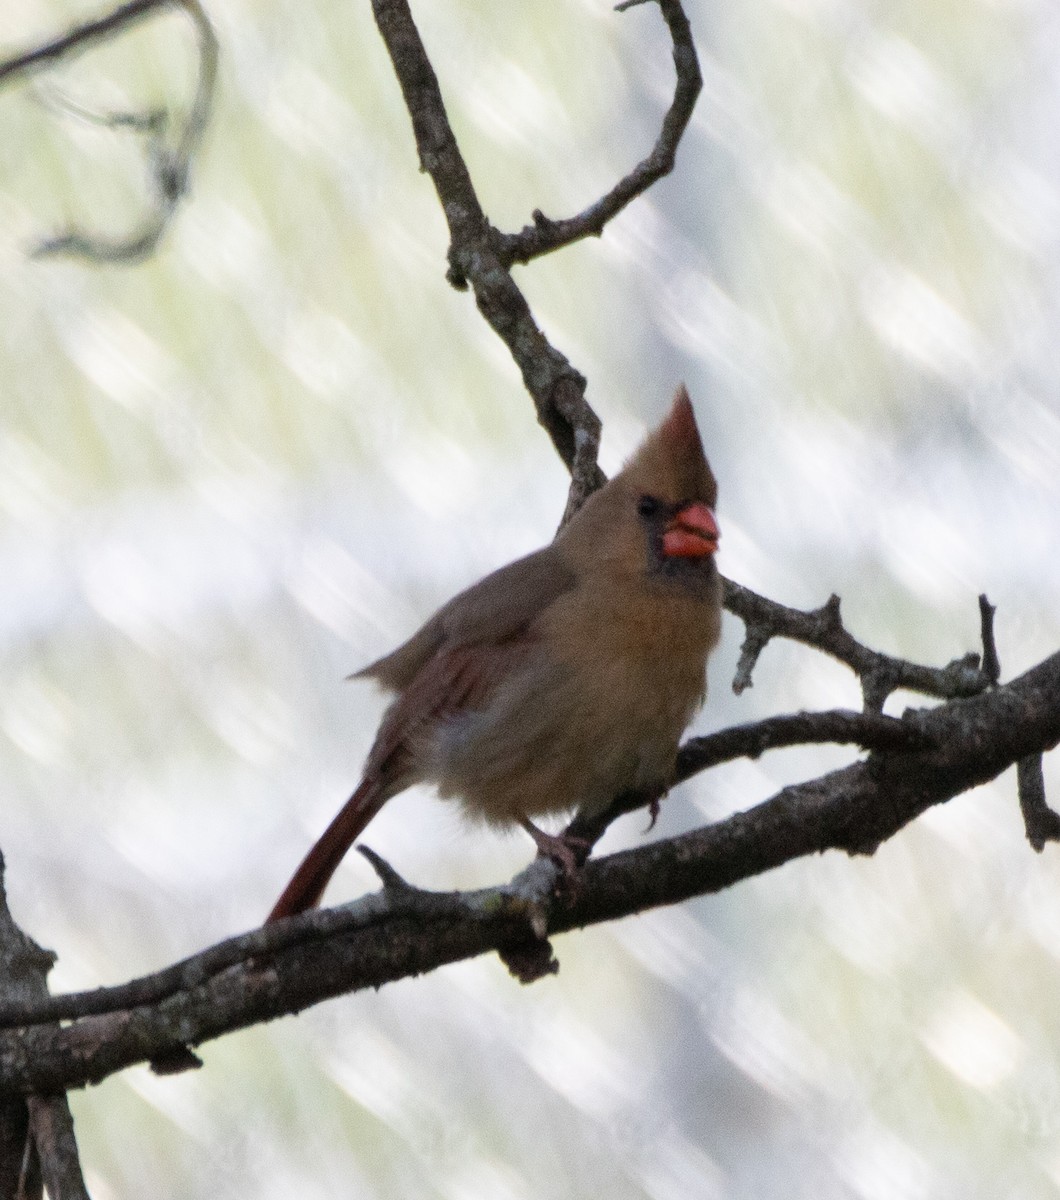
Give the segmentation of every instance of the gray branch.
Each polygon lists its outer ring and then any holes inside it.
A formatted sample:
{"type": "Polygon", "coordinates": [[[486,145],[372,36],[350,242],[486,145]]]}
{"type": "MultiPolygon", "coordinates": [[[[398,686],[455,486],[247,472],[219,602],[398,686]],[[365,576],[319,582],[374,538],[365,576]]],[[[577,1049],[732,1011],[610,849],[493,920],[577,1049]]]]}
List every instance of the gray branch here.
{"type": "Polygon", "coordinates": [[[119,1006],[120,989],[111,990],[108,1010],[77,1016],[99,992],[26,1005],[21,1015],[6,1010],[0,1035],[0,1093],[52,1093],[94,1082],[132,1064],[159,1058],[249,1025],[299,1011],[322,1000],[423,973],[454,961],[497,950],[509,957],[528,947],[545,959],[548,936],[709,893],[802,856],[832,849],[866,855],[927,809],[999,776],[1006,768],[1054,746],[1060,738],[1060,652],[1011,683],[904,718],[921,742],[917,748],[877,749],[861,761],[808,782],[787,787],[765,802],[705,828],[586,863],[574,892],[527,889],[523,883],[468,893],[427,893],[405,885],[387,887],[352,904],[299,917],[222,943],[160,974],[125,985],[133,1002],[119,1006]],[[61,1029],[53,1023],[59,1010],[71,1019],[61,1029]]]}
{"type": "MultiPolygon", "coordinates": [[[[0,1087],[0,1200],[32,1200],[46,1187],[50,1200],[89,1200],[80,1165],[72,1118],[64,1089],[34,1088],[17,1095],[0,1087]]],[[[56,959],[53,953],[39,946],[16,926],[7,905],[3,884],[4,863],[0,855],[0,975],[7,1004],[31,1008],[48,1002],[47,976],[56,959]]],[[[57,1024],[39,1027],[45,1032],[58,1033],[57,1024]]]]}
{"type": "MultiPolygon", "coordinates": [[[[499,235],[498,243],[503,261],[509,264],[527,262],[589,236],[601,236],[607,223],[616,216],[632,201],[673,170],[677,151],[702,87],[702,77],[688,18],[678,0],[657,0],[671,36],[676,79],[675,92],[652,151],[605,195],[574,217],[551,219],[536,209],[532,215],[533,224],[515,234],[499,235]]],[[[632,6],[628,3],[616,6],[620,12],[632,6]]]]}
{"type": "Polygon", "coordinates": [[[654,151],[603,198],[577,217],[555,223],[537,214],[535,225],[516,235],[502,235],[486,217],[449,121],[439,85],[406,0],[373,0],[374,17],[392,62],[411,119],[421,167],[431,177],[450,230],[448,279],[457,289],[472,287],[479,311],[509,349],[533,402],[540,422],[573,477],[563,521],[606,479],[597,464],[600,421],[585,399],[586,380],[541,331],[511,273],[512,262],[528,260],[603,229],[604,224],[672,167],[673,159],[702,83],[688,23],[678,0],[659,0],[673,39],[678,86],[654,151]]]}
{"type": "Polygon", "coordinates": [[[821,650],[851,668],[860,679],[866,712],[880,712],[887,697],[896,690],[903,689],[943,699],[951,699],[976,695],[997,680],[981,668],[979,654],[971,653],[940,668],[927,667],[883,654],[860,643],[843,626],[839,597],[833,594],[821,608],[809,612],[793,609],[769,600],[730,580],[724,580],[724,607],[744,621],[747,631],[733,686],[737,695],[751,685],[751,675],[761,652],[773,637],[784,637],[821,650]]]}

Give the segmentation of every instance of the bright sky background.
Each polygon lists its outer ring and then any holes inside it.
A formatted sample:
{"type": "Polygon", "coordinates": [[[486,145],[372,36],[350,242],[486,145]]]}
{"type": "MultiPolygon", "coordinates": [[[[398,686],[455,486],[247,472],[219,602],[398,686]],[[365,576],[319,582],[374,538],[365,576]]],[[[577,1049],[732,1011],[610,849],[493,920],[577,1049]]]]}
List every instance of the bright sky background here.
{"type": "MultiPolygon", "coordinates": [[[[15,919],[59,954],[55,990],[123,981],[260,921],[299,858],[354,785],[383,702],[343,676],[394,645],[458,588],[552,536],[566,481],[505,351],[464,296],[445,284],[445,229],[366,2],[209,2],[223,58],[214,118],[188,200],[158,255],[144,266],[103,268],[29,258],[34,242],[73,221],[113,237],[142,220],[145,174],[135,138],[74,116],[189,103],[194,58],[187,28],[172,16],[25,88],[0,91],[0,831],[15,919]]],[[[721,485],[722,570],[781,602],[810,607],[839,592],[851,631],[878,648],[939,665],[977,646],[979,591],[995,602],[1006,678],[1060,647],[1060,64],[1060,10],[1046,0],[753,0],[690,4],[707,82],[674,174],[595,239],[517,272],[540,323],[590,381],[589,397],[605,421],[604,467],[614,470],[686,381],[721,485]]],[[[930,814],[867,860],[830,856],[792,865],[716,897],[557,940],[561,975],[521,989],[494,958],[468,963],[205,1046],[205,1070],[164,1080],[134,1069],[73,1100],[93,1198],[437,1197],[441,1200],[752,1200],[771,1195],[818,1200],[1035,1200],[1060,1196],[1060,849],[1026,846],[1011,776],[930,814]]],[[[617,15],[601,0],[415,5],[483,203],[501,228],[584,207],[647,151],[670,94],[669,46],[652,5],[617,15]]],[[[463,830],[454,812],[428,795],[405,794],[374,822],[367,842],[424,887],[478,886],[507,879],[529,859],[528,842],[463,830]]],[[[743,629],[729,617],[702,729],[794,709],[857,705],[853,677],[807,650],[771,645],[743,698],[728,689],[743,629]]],[[[729,813],[850,758],[835,749],[787,752],[701,776],[665,804],[664,834],[729,813]]],[[[0,11],[0,46],[12,51],[97,8],[79,1],[7,0],[0,11]]],[[[354,855],[328,893],[335,902],[376,886],[354,855]]],[[[609,847],[640,839],[639,815],[609,834],[609,847]]],[[[1047,785],[1060,805],[1060,771],[1047,761],[1047,785]]]]}

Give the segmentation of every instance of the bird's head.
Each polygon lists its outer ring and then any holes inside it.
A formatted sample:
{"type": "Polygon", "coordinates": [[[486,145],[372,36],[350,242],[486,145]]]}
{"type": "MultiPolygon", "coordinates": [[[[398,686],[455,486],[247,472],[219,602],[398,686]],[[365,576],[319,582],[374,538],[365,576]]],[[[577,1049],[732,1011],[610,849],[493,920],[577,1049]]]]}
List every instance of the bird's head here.
{"type": "Polygon", "coordinates": [[[706,458],[688,393],[683,385],[678,388],[670,412],[660,426],[653,431],[621,471],[583,506],[564,532],[564,536],[581,544],[593,557],[638,572],[647,570],[689,579],[716,576],[715,556],[720,535],[714,512],[717,499],[717,482],[706,458]]]}

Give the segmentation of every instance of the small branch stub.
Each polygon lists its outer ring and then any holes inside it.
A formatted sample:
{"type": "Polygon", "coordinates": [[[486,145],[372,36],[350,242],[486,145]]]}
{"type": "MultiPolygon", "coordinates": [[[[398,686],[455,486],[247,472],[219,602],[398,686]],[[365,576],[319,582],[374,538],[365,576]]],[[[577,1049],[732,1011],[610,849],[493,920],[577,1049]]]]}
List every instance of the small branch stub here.
{"type": "Polygon", "coordinates": [[[1039,753],[1022,758],[1017,765],[1017,780],[1019,800],[1027,837],[1033,849],[1038,853],[1042,852],[1046,843],[1050,841],[1060,841],[1060,815],[1048,806],[1045,789],[1042,758],[1039,753]]]}
{"type": "Polygon", "coordinates": [[[992,686],[998,683],[1001,673],[1001,667],[995,640],[994,621],[996,606],[991,605],[985,593],[979,596],[981,639],[983,650],[982,662],[980,670],[986,682],[992,686]]]}
{"type": "Polygon", "coordinates": [[[390,863],[370,847],[362,843],[356,846],[357,852],[361,854],[370,865],[382,884],[385,891],[398,892],[412,892],[417,890],[404,879],[390,863]]]}

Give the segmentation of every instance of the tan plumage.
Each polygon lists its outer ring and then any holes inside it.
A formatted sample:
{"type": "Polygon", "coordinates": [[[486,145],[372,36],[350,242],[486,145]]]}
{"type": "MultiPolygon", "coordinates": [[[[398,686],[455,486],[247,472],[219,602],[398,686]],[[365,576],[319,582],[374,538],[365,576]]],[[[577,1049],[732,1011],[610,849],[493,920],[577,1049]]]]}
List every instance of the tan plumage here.
{"type": "Polygon", "coordinates": [[[416,782],[433,781],[442,797],[459,797],[467,813],[492,824],[521,823],[544,848],[556,849],[554,840],[529,824],[530,818],[582,809],[599,811],[625,790],[665,786],[672,773],[680,735],[705,696],[705,663],[720,633],[720,582],[714,560],[716,481],[704,456],[688,393],[681,387],[668,417],[614,479],[592,496],[550,545],[485,577],[445,605],[407,643],[359,672],[397,693],[380,726],[360,786],[308,854],[269,916],[270,922],[314,906],[346,851],[387,799],[416,782]]]}

